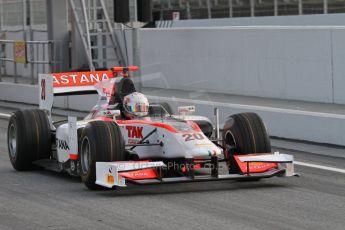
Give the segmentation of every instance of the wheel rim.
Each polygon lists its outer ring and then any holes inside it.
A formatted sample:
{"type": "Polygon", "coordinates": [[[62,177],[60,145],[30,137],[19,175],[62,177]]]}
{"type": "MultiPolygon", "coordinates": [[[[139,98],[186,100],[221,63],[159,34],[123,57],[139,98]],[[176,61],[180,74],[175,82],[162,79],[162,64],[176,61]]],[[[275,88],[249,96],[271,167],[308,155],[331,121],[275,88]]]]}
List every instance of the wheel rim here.
{"type": "Polygon", "coordinates": [[[236,143],[235,139],[233,135],[230,131],[227,131],[225,135],[225,142],[228,146],[229,145],[233,147],[236,147],[236,143]]]}
{"type": "Polygon", "coordinates": [[[87,174],[89,170],[91,159],[91,151],[89,139],[86,137],[85,136],[82,142],[81,151],[81,164],[82,172],[83,174],[87,174]]]}
{"type": "Polygon", "coordinates": [[[8,144],[11,158],[15,158],[17,154],[17,143],[16,132],[16,128],[14,124],[11,124],[9,128],[8,135],[8,144]]]}

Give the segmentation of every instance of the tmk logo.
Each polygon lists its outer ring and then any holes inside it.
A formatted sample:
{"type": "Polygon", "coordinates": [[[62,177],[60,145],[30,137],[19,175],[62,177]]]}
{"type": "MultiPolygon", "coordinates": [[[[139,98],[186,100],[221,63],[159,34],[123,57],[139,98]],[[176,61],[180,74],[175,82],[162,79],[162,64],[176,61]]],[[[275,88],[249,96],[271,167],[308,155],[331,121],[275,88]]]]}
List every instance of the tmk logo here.
{"type": "Polygon", "coordinates": [[[69,150],[69,147],[66,141],[64,140],[57,139],[57,145],[59,149],[68,150],[69,150]]]}
{"type": "Polygon", "coordinates": [[[131,138],[143,138],[142,131],[143,131],[143,127],[130,126],[126,126],[127,131],[128,133],[128,137],[131,138]]]}

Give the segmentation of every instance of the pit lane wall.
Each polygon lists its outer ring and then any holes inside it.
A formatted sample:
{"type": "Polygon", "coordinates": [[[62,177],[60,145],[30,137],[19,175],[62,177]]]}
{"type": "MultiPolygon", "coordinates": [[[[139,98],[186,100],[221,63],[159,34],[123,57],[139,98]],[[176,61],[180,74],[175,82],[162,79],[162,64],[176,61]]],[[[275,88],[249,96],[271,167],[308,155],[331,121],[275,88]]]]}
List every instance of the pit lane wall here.
{"type": "Polygon", "coordinates": [[[244,17],[224,18],[202,19],[185,20],[165,21],[157,21],[156,23],[157,27],[164,27],[169,26],[177,28],[185,27],[209,27],[232,26],[296,26],[341,26],[345,25],[345,13],[338,13],[336,14],[322,14],[300,15],[286,15],[288,16],[279,15],[279,17],[275,16],[251,17],[244,17]]]}
{"type": "Polygon", "coordinates": [[[241,95],[327,103],[345,104],[345,27],[339,26],[287,26],[283,27],[277,26],[254,26],[252,27],[224,27],[192,28],[144,29],[140,31],[141,60],[143,79],[143,85],[152,87],[191,90],[201,90],[212,92],[241,95]]]}
{"type": "MultiPolygon", "coordinates": [[[[294,100],[329,103],[345,104],[345,34],[345,27],[232,27],[210,28],[152,29],[141,29],[140,34],[140,47],[142,74],[141,81],[144,86],[195,91],[212,92],[294,100]]],[[[255,106],[237,105],[220,103],[193,101],[189,98],[176,101],[172,98],[165,98],[154,96],[149,96],[149,100],[168,101],[175,106],[180,105],[196,104],[198,113],[212,118],[214,106],[221,108],[221,123],[223,123],[228,115],[233,113],[250,111],[255,112],[262,116],[272,136],[304,140],[341,145],[345,145],[345,116],[340,114],[331,114],[255,106]]],[[[32,104],[38,104],[38,91],[35,86],[6,83],[2,82],[0,86],[0,100],[22,102],[32,104]]],[[[69,109],[89,111],[96,102],[97,97],[85,96],[59,97],[55,102],[55,106],[69,109]]]]}
{"type": "MultiPolygon", "coordinates": [[[[229,115],[242,112],[254,112],[259,114],[263,119],[271,136],[287,138],[298,140],[303,140],[321,143],[327,143],[345,146],[345,115],[339,114],[332,114],[307,111],[260,106],[241,104],[235,104],[206,100],[201,100],[190,98],[185,98],[178,95],[175,97],[167,97],[163,92],[159,94],[152,94],[148,91],[144,91],[150,102],[167,102],[172,106],[174,113],[177,113],[177,106],[192,105],[196,105],[196,114],[206,116],[213,120],[213,109],[216,107],[220,109],[220,119],[221,127],[229,115]]],[[[0,85],[0,100],[19,102],[38,105],[38,86],[8,83],[1,82],[0,85]]],[[[90,111],[97,101],[97,95],[87,95],[83,96],[54,97],[54,107],[83,111],[90,111]]],[[[19,110],[18,105],[12,105],[19,110]]]]}

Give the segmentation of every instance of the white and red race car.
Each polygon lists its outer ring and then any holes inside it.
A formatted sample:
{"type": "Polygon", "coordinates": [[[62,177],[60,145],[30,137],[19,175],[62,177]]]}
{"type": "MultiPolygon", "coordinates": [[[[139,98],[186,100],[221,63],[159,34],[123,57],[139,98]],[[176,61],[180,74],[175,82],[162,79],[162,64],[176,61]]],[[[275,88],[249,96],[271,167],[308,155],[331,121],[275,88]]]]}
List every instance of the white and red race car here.
{"type": "Polygon", "coordinates": [[[190,115],[196,110],[194,106],[178,107],[179,115],[174,115],[166,103],[150,104],[148,116],[138,119],[125,119],[122,113],[123,98],[136,90],[127,72],[138,70],[133,65],[131,67],[116,67],[108,71],[39,74],[39,109],[15,111],[11,117],[8,126],[8,149],[11,162],[15,170],[30,170],[35,165],[60,172],[66,172],[74,176],[80,176],[87,187],[93,190],[102,186],[107,188],[124,187],[128,183],[141,184],[154,184],[224,180],[255,180],[277,176],[294,176],[293,156],[271,152],[270,140],[263,122],[256,113],[243,113],[230,116],[224,125],[222,138],[219,134],[218,110],[217,109],[215,129],[207,117],[190,115]],[[74,117],[68,117],[68,120],[56,122],[52,121],[51,114],[54,96],[71,95],[80,95],[98,92],[99,100],[88,116],[79,121],[74,117]],[[219,168],[220,162],[226,162],[227,173],[221,174],[219,168]]]}

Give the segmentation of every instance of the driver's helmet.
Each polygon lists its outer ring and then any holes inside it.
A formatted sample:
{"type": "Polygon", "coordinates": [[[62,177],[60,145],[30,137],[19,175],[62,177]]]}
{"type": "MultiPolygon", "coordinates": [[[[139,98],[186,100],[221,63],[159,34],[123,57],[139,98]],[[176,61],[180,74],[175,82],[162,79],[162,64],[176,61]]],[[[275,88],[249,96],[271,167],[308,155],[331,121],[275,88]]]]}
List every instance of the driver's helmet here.
{"type": "Polygon", "coordinates": [[[136,92],[134,92],[124,97],[123,102],[124,114],[129,118],[139,117],[143,117],[148,115],[149,108],[149,104],[148,100],[144,94],[136,92]]]}

